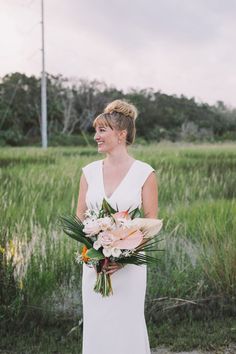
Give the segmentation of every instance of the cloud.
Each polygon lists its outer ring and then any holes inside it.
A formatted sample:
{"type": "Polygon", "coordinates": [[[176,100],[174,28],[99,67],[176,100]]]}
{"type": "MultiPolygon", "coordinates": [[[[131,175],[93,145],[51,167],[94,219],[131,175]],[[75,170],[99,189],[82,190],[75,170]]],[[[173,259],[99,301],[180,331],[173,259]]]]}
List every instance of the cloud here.
{"type": "MultiPolygon", "coordinates": [[[[233,73],[235,64],[236,52],[234,46],[236,34],[235,14],[236,10],[236,2],[232,0],[128,0],[79,0],[61,1],[51,0],[45,3],[46,62],[47,71],[54,74],[60,73],[66,76],[74,76],[100,79],[126,90],[130,87],[150,87],[171,94],[184,94],[190,97],[195,96],[200,100],[212,103],[219,99],[236,106],[236,99],[234,95],[236,84],[233,73]]],[[[27,7],[28,0],[15,0],[5,4],[5,18],[3,11],[0,15],[0,31],[4,29],[8,36],[0,40],[0,47],[4,48],[3,63],[0,74],[15,70],[39,74],[41,70],[40,45],[41,39],[40,25],[34,27],[40,20],[40,7],[38,2],[34,1],[27,7]]]]}
{"type": "Polygon", "coordinates": [[[197,42],[201,44],[216,39],[220,33],[221,25],[226,21],[228,17],[232,17],[232,10],[235,10],[235,3],[230,0],[226,2],[214,0],[213,1],[205,0],[196,1],[186,0],[129,0],[128,2],[123,0],[112,0],[108,2],[107,0],[99,0],[89,1],[84,0],[77,2],[73,2],[74,7],[70,11],[71,16],[67,16],[70,20],[70,24],[74,24],[74,28],[82,27],[92,32],[98,32],[103,36],[112,42],[121,44],[128,41],[131,47],[133,46],[133,38],[135,46],[140,45],[150,40],[164,40],[179,41],[180,43],[197,42]]]}

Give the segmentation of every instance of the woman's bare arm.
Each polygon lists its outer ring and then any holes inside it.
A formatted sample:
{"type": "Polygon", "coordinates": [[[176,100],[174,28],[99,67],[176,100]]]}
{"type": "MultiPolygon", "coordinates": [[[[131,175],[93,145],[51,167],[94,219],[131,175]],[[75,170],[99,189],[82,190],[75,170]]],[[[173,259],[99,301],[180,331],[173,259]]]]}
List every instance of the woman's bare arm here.
{"type": "Polygon", "coordinates": [[[155,172],[154,172],[149,175],[149,176],[145,182],[142,189],[142,204],[144,212],[144,216],[147,218],[157,218],[158,214],[158,191],[157,180],[155,172]]]}
{"type": "Polygon", "coordinates": [[[85,212],[87,208],[86,203],[86,194],[88,187],[88,185],[85,177],[83,173],[81,176],[79,188],[79,192],[78,199],[76,215],[77,215],[79,219],[83,221],[85,217],[85,212]]]}

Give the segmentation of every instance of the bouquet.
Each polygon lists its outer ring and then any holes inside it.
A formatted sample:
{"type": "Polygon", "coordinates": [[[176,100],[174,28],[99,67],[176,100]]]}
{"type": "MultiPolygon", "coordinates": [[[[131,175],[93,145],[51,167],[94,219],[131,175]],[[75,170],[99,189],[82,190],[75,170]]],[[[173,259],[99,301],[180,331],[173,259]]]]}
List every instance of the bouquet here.
{"type": "Polygon", "coordinates": [[[148,252],[161,251],[154,246],[160,241],[153,237],[158,234],[162,227],[162,220],[143,218],[140,209],[137,208],[130,212],[128,210],[122,211],[114,210],[104,198],[100,210],[94,209],[86,211],[84,222],[75,215],[71,216],[60,216],[59,221],[65,233],[72,238],[82,244],[82,248],[76,254],[76,261],[79,263],[85,263],[89,266],[94,267],[97,273],[97,279],[94,287],[94,291],[99,293],[103,296],[108,296],[113,294],[110,274],[106,273],[106,268],[110,262],[115,262],[123,265],[128,264],[133,264],[138,265],[155,263],[159,260],[155,257],[151,256],[148,252]]]}

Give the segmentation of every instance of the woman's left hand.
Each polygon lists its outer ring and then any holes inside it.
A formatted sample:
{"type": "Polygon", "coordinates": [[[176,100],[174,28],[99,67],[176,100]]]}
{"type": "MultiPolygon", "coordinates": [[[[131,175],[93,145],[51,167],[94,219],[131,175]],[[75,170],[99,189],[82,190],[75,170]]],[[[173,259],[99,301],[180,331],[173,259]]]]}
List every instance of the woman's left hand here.
{"type": "Polygon", "coordinates": [[[120,269],[124,267],[124,265],[120,263],[118,263],[112,262],[111,264],[110,262],[106,268],[106,270],[107,268],[106,273],[111,275],[120,269]]]}

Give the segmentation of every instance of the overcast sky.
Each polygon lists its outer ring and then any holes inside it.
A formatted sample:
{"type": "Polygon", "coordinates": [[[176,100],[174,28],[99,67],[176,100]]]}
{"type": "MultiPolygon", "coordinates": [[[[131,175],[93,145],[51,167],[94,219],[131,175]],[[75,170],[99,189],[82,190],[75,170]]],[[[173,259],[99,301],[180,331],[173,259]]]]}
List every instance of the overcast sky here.
{"type": "MultiPolygon", "coordinates": [[[[66,77],[74,77],[103,80],[107,83],[125,91],[131,88],[154,88],[168,94],[185,95],[189,97],[195,97],[197,101],[213,104],[218,100],[223,100],[226,104],[236,107],[236,0],[45,0],[46,64],[46,71],[52,74],[61,74],[66,77]]],[[[41,45],[40,10],[41,0],[0,0],[0,76],[16,71],[39,76],[41,71],[41,45]]]]}

